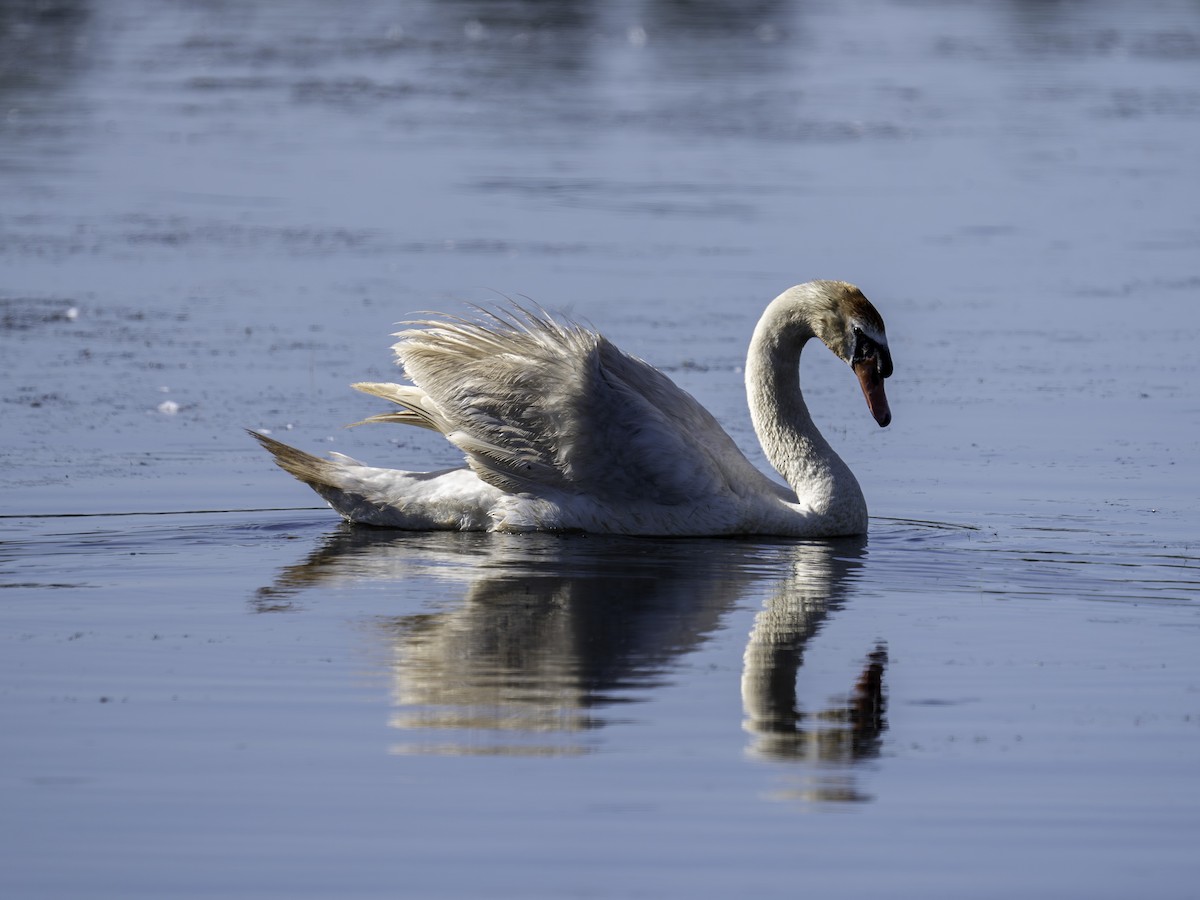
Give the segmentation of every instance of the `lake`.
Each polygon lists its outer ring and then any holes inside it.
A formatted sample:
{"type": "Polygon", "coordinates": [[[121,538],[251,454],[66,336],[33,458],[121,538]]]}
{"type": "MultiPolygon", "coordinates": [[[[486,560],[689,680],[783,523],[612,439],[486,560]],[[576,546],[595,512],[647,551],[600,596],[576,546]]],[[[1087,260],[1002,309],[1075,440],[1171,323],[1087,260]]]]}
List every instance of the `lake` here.
{"type": "Polygon", "coordinates": [[[0,770],[0,893],[15,897],[785,897],[1195,897],[1200,864],[1200,159],[1200,8],[1183,0],[1063,2],[565,2],[257,3],[52,0],[0,7],[0,770]],[[389,337],[406,318],[523,298],[591,324],[695,394],[764,469],[741,384],[746,345],[765,303],[790,285],[816,277],[855,281],[885,316],[894,361],[889,428],[877,427],[850,372],[818,346],[804,354],[804,391],[820,428],[857,474],[872,510],[867,538],[818,541],[412,533],[351,527],[275,466],[243,429],[262,429],[302,449],[420,471],[458,464],[458,451],[430,432],[381,425],[343,430],[380,407],[348,384],[395,378],[389,337]]]}

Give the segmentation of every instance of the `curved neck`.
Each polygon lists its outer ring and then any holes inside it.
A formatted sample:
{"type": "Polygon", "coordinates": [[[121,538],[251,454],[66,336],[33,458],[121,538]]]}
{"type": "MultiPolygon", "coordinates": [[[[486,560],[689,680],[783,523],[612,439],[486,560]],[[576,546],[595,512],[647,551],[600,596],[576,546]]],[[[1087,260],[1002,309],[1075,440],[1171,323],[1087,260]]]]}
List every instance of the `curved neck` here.
{"type": "Polygon", "coordinates": [[[800,504],[820,514],[831,512],[836,507],[841,512],[860,508],[864,524],[866,513],[865,501],[855,476],[821,434],[813,422],[801,391],[799,368],[801,352],[807,341],[815,335],[806,299],[787,292],[772,302],[758,323],[750,344],[745,375],[748,401],[754,426],[767,458],[795,491],[800,504]]]}

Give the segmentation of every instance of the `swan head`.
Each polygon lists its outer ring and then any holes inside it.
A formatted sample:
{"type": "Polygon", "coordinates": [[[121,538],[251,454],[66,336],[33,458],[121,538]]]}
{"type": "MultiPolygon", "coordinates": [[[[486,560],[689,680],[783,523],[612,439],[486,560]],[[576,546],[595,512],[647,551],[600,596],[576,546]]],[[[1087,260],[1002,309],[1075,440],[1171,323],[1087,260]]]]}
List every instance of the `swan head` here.
{"type": "Polygon", "coordinates": [[[852,284],[838,281],[815,281],[802,286],[809,299],[810,323],[814,334],[855,371],[871,414],[882,428],[892,421],[883,381],[893,373],[893,365],[882,317],[860,290],[852,284]]]}

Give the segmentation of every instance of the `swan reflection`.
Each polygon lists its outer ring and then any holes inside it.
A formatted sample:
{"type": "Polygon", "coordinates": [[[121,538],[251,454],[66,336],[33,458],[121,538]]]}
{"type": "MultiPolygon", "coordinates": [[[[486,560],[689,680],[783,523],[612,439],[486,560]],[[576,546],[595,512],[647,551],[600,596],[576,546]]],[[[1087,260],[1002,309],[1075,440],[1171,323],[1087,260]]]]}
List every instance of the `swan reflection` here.
{"type": "Polygon", "coordinates": [[[815,635],[830,612],[841,605],[846,579],[859,560],[837,555],[830,545],[809,544],[796,546],[790,578],[781,581],[757,615],[744,656],[742,695],[746,730],[755,737],[751,750],[754,755],[775,759],[805,759],[824,762],[849,761],[874,755],[885,723],[882,677],[887,655],[881,643],[867,657],[863,673],[847,698],[811,716],[800,709],[797,699],[797,680],[807,642],[815,635]]]}
{"type": "Polygon", "coordinates": [[[883,729],[884,647],[864,648],[863,675],[847,696],[809,714],[798,708],[796,685],[806,646],[830,613],[843,605],[865,553],[864,539],[804,543],[604,538],[539,534],[522,536],[398,532],[342,526],[303,562],[285,569],[254,600],[259,611],[287,610],[308,587],[364,582],[404,594],[415,611],[379,617],[376,627],[386,638],[394,712],[390,723],[404,736],[393,748],[396,753],[520,755],[569,755],[587,753],[598,745],[597,730],[621,717],[621,710],[664,684],[674,666],[709,637],[735,607],[765,595],[744,652],[741,682],[744,729],[750,734],[749,755],[768,761],[798,760],[824,768],[815,795],[824,800],[857,799],[853,786],[840,782],[854,762],[875,755],[883,729]]]}

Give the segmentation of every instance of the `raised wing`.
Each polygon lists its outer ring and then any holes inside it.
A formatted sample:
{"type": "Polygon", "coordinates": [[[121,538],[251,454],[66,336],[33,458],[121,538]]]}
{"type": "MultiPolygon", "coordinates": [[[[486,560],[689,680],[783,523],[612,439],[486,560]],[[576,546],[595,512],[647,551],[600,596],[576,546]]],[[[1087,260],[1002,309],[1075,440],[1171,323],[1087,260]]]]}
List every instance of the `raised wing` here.
{"type": "Polygon", "coordinates": [[[416,387],[363,384],[362,389],[397,402],[405,411],[371,418],[433,427],[466,453],[469,464],[483,480],[511,493],[557,491],[589,495],[607,502],[677,504],[729,489],[732,471],[753,468],[713,417],[660,371],[620,350],[603,337],[577,325],[518,308],[506,313],[489,313],[487,323],[453,319],[416,323],[424,327],[400,332],[394,348],[399,361],[416,387]]]}

